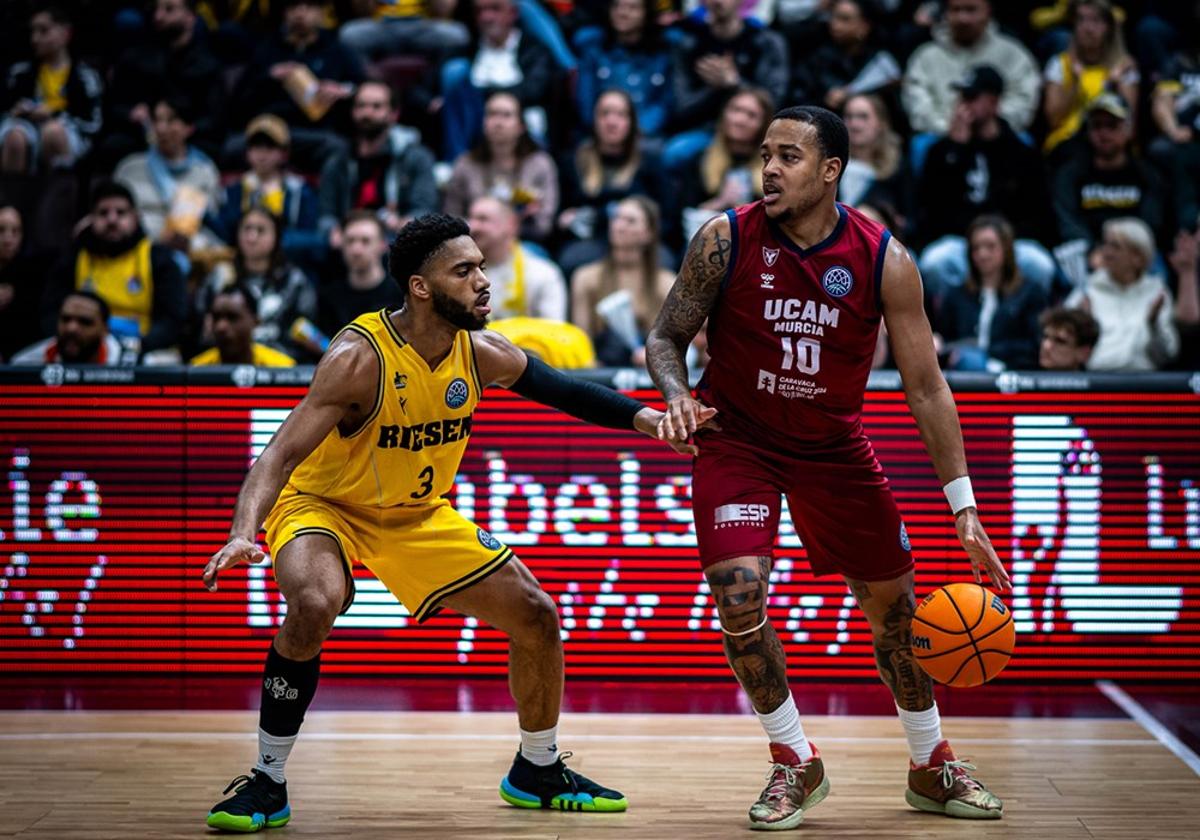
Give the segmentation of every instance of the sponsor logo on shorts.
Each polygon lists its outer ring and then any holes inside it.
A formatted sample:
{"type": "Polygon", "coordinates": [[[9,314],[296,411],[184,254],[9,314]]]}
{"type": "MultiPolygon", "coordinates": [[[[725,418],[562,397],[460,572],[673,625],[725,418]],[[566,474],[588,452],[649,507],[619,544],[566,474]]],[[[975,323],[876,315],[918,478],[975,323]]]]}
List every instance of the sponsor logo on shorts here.
{"type": "Polygon", "coordinates": [[[716,508],[714,514],[714,529],[745,526],[760,526],[766,522],[770,514],[770,507],[765,504],[726,504],[716,508]]]}
{"type": "Polygon", "coordinates": [[[462,406],[467,402],[469,395],[469,389],[465,380],[461,378],[455,378],[448,386],[445,395],[445,401],[447,406],[452,409],[456,409],[462,406]]]}
{"type": "Polygon", "coordinates": [[[907,532],[906,525],[901,521],[899,533],[899,539],[900,545],[904,551],[911,551],[911,543],[907,532]]]}
{"type": "Polygon", "coordinates": [[[826,292],[837,299],[843,297],[852,290],[854,283],[853,275],[846,267],[838,265],[827,269],[821,278],[822,285],[826,292]]]}
{"type": "Polygon", "coordinates": [[[477,537],[482,546],[490,550],[497,550],[501,548],[502,544],[498,539],[487,531],[481,528],[477,528],[477,537]]]}

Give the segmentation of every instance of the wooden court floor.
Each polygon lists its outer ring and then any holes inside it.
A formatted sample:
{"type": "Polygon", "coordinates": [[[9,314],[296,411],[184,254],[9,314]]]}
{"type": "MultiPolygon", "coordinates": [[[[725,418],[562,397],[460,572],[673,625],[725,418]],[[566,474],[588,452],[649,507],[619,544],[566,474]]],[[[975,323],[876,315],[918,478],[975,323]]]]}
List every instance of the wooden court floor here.
{"type": "MultiPolygon", "coordinates": [[[[550,840],[556,838],[661,838],[668,840],[750,837],[744,814],[761,787],[767,766],[762,733],[752,717],[688,715],[566,715],[559,745],[575,752],[571,766],[625,792],[632,806],[626,814],[598,815],[519,811],[503,804],[495,790],[516,749],[515,720],[510,714],[311,712],[288,766],[293,820],[288,827],[263,833],[269,838],[442,838],[550,840]]],[[[868,717],[807,717],[806,732],[822,749],[833,792],[792,836],[831,838],[1005,838],[1137,840],[1200,838],[1200,778],[1131,720],[948,718],[944,726],[958,753],[977,762],[981,779],[1006,800],[1007,817],[999,822],[964,822],[911,811],[903,801],[907,752],[895,719],[868,717]]],[[[0,836],[47,840],[205,837],[204,816],[227,782],[252,764],[256,714],[242,712],[0,712],[0,836]]]]}

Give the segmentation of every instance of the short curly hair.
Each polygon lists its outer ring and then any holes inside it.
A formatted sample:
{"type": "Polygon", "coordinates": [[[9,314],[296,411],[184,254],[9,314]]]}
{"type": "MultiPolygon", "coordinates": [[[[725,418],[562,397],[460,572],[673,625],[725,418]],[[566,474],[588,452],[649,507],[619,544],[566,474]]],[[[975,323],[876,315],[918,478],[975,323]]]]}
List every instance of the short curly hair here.
{"type": "Polygon", "coordinates": [[[411,221],[400,230],[391,243],[389,255],[389,271],[400,287],[402,303],[408,295],[408,280],[412,275],[421,274],[429,259],[436,255],[449,240],[470,235],[470,229],[466,221],[460,218],[444,214],[435,213],[422,216],[411,221]]]}

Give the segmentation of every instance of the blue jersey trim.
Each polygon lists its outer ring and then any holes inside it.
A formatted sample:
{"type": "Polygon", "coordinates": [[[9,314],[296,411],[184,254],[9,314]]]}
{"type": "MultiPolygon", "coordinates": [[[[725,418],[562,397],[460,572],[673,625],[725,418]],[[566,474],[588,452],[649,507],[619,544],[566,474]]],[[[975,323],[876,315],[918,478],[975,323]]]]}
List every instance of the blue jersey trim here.
{"type": "Polygon", "coordinates": [[[881,293],[883,273],[887,250],[892,237],[890,231],[885,229],[883,233],[875,260],[874,275],[874,281],[877,309],[882,313],[882,293],[881,293]]]}

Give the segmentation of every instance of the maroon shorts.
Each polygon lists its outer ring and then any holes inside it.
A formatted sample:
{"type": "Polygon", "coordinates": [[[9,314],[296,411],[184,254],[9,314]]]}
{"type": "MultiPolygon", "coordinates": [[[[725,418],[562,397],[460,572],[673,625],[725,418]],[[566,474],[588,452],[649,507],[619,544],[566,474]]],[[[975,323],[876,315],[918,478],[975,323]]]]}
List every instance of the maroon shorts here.
{"type": "Polygon", "coordinates": [[[839,449],[837,454],[804,459],[762,450],[719,433],[703,434],[693,469],[693,507],[701,562],[706,567],[736,556],[773,556],[783,496],[787,498],[795,529],[805,547],[811,569],[817,575],[837,573],[856,580],[871,581],[894,579],[914,568],[909,540],[887,480],[866,438],[839,449]]]}

